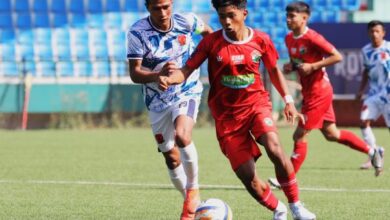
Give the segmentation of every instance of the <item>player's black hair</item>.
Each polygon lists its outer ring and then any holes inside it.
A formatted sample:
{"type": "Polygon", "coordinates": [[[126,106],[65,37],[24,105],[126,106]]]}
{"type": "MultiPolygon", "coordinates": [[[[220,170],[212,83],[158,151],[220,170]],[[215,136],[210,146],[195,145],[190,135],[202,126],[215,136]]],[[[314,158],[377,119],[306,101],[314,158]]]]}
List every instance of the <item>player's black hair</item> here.
{"type": "Polygon", "coordinates": [[[306,3],[302,1],[294,1],[296,2],[292,2],[287,5],[285,10],[286,10],[287,13],[290,12],[306,13],[306,14],[310,15],[311,11],[310,6],[306,3]]]}
{"type": "Polygon", "coordinates": [[[221,7],[224,7],[232,5],[233,6],[237,7],[239,9],[246,9],[247,4],[247,0],[212,0],[212,4],[215,9],[217,10],[221,7]]]}
{"type": "Polygon", "coordinates": [[[383,30],[386,31],[386,30],[385,26],[383,22],[378,20],[374,20],[370,21],[367,25],[367,28],[368,30],[378,25],[382,26],[383,30]]]}
{"type": "Polygon", "coordinates": [[[147,9],[150,2],[150,0],[145,0],[145,5],[147,9]]]}

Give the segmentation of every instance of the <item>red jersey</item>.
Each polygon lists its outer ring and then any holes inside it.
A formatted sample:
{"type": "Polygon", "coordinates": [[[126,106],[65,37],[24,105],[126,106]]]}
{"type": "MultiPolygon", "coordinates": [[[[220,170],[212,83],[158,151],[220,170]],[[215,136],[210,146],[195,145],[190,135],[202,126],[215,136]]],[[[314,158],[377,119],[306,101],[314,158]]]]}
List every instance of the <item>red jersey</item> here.
{"type": "MultiPolygon", "coordinates": [[[[286,36],[285,41],[289,53],[290,59],[293,65],[297,65],[301,63],[314,63],[323,59],[331,53],[334,48],[334,46],[330,43],[320,34],[311,29],[307,28],[304,34],[297,37],[294,36],[292,32],[291,32],[286,36]]],[[[332,94],[333,90],[326,72],[324,68],[322,68],[305,76],[299,73],[300,77],[300,81],[302,86],[302,93],[306,103],[312,98],[314,98],[319,95],[327,94],[329,93],[324,93],[324,89],[332,94]]]]}
{"type": "Polygon", "coordinates": [[[276,66],[278,57],[277,52],[269,36],[264,33],[250,29],[250,35],[245,41],[233,41],[228,38],[223,30],[217,31],[204,37],[194,52],[186,63],[189,67],[195,69],[199,67],[205,59],[208,59],[208,68],[210,87],[208,102],[209,107],[213,116],[216,120],[235,119],[246,117],[252,114],[254,110],[262,106],[270,106],[268,93],[265,89],[262,80],[259,69],[261,60],[267,69],[276,66]]]}

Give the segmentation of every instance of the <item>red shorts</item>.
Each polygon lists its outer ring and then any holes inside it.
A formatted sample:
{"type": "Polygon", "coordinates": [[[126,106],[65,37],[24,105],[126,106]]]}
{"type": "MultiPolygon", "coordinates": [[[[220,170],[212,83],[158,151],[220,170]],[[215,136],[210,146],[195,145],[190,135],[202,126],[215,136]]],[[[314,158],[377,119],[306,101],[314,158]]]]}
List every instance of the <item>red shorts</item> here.
{"type": "Polygon", "coordinates": [[[222,153],[229,159],[232,169],[235,170],[242,164],[253,158],[256,160],[262,155],[256,141],[263,134],[270,132],[276,132],[277,129],[273,120],[272,121],[271,107],[262,107],[264,108],[258,109],[247,117],[241,119],[221,120],[216,120],[216,132],[222,153]]]}
{"type": "Polygon", "coordinates": [[[331,92],[330,94],[324,95],[311,100],[306,103],[304,99],[302,109],[302,114],[304,114],[305,118],[305,122],[304,126],[300,121],[299,126],[299,127],[303,128],[306,130],[311,130],[321,128],[323,127],[323,123],[324,121],[335,122],[336,120],[334,112],[332,103],[333,99],[333,95],[331,92]]]}

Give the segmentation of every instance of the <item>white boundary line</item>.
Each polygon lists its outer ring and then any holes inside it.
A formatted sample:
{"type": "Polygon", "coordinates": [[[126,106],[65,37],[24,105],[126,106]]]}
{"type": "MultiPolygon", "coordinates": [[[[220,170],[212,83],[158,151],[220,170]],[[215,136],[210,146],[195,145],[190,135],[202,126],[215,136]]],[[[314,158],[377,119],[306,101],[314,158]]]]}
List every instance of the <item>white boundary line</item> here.
{"type": "MultiPolygon", "coordinates": [[[[121,186],[141,188],[173,188],[173,186],[169,184],[164,184],[142,183],[118,182],[109,182],[101,181],[103,182],[87,181],[82,181],[50,180],[0,180],[0,184],[27,184],[50,185],[87,185],[110,186],[121,186]]],[[[323,188],[311,187],[301,187],[300,191],[325,192],[359,192],[382,193],[390,193],[390,189],[357,189],[335,188],[327,188],[321,187],[323,188]]],[[[243,190],[245,187],[238,185],[211,185],[205,184],[199,186],[203,189],[234,189],[243,190]]]]}

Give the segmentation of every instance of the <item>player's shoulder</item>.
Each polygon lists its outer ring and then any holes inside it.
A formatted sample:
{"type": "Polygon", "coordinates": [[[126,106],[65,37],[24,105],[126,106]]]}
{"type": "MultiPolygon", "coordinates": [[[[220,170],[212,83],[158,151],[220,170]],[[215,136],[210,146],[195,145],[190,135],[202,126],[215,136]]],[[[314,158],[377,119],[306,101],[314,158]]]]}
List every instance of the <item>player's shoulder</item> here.
{"type": "Polygon", "coordinates": [[[192,29],[191,28],[191,27],[195,20],[198,18],[194,13],[190,12],[188,13],[174,13],[172,16],[173,20],[180,26],[188,28],[192,29]]]}
{"type": "Polygon", "coordinates": [[[304,35],[311,39],[317,39],[319,37],[324,38],[324,36],[315,30],[310,28],[308,28],[307,33],[304,35]]]}
{"type": "Polygon", "coordinates": [[[390,49],[390,41],[385,40],[384,42],[384,46],[389,49],[390,49]]]}
{"type": "Polygon", "coordinates": [[[256,29],[252,29],[253,31],[253,39],[257,41],[264,42],[270,42],[271,40],[270,36],[266,33],[260,30],[256,29]]]}
{"type": "Polygon", "coordinates": [[[150,21],[149,23],[148,17],[144,17],[137,21],[128,28],[128,31],[138,31],[147,30],[151,28],[150,21]]]}
{"type": "Polygon", "coordinates": [[[217,30],[211,33],[204,36],[203,37],[203,41],[211,42],[215,42],[223,39],[223,31],[224,30],[220,29],[218,30],[217,30]]]}
{"type": "Polygon", "coordinates": [[[372,50],[372,46],[371,43],[367,43],[367,44],[363,46],[361,50],[362,50],[363,53],[365,53],[372,50]]]}

